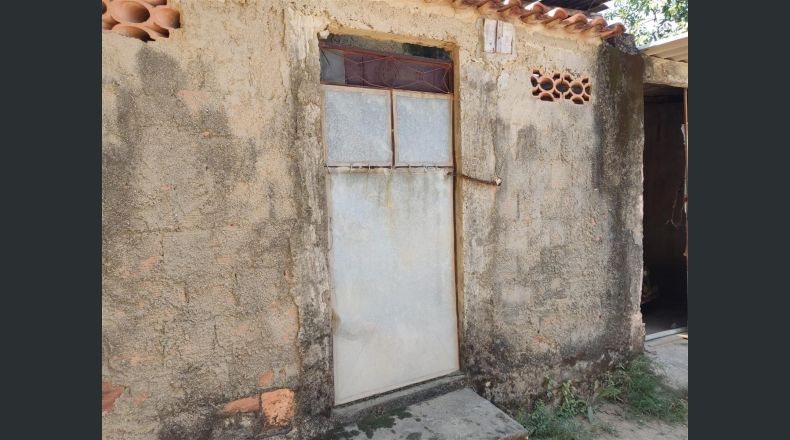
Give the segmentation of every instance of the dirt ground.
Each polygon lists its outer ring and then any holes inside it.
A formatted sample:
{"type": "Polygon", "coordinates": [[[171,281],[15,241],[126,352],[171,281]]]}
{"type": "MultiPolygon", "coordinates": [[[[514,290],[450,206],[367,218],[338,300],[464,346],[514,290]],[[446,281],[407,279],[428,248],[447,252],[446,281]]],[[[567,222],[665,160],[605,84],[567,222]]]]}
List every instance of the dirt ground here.
{"type": "MultiPolygon", "coordinates": [[[[595,440],[623,439],[636,440],[673,440],[688,439],[688,425],[678,424],[671,424],[649,419],[640,420],[628,415],[624,408],[611,404],[605,404],[596,413],[600,420],[612,428],[613,433],[601,433],[595,440]]],[[[665,384],[682,396],[688,398],[688,332],[678,335],[674,335],[646,342],[645,347],[645,352],[654,362],[657,368],[657,372],[663,379],[665,384]]]]}
{"type": "Polygon", "coordinates": [[[688,440],[688,425],[680,424],[669,424],[659,421],[647,419],[640,420],[628,415],[625,410],[617,405],[608,404],[602,406],[596,413],[600,420],[611,427],[612,433],[601,433],[595,440],[629,439],[630,440],[688,440]]]}

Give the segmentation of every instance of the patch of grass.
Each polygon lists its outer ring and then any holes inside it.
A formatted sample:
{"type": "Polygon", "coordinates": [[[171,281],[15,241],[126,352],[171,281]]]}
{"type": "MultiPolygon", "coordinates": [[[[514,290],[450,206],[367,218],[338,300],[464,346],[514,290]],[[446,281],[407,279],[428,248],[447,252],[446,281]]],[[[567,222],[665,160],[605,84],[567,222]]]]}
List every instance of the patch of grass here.
{"type": "Polygon", "coordinates": [[[591,426],[585,425],[582,421],[580,416],[587,413],[587,401],[581,397],[571,382],[567,381],[562,384],[559,389],[559,398],[556,408],[551,408],[542,400],[537,401],[532,411],[528,415],[523,410],[516,415],[516,420],[526,428],[531,439],[578,440],[585,440],[592,439],[600,430],[611,430],[608,426],[591,421],[591,426]]]}
{"type": "Polygon", "coordinates": [[[520,423],[526,428],[529,434],[529,438],[540,439],[576,440],[579,429],[579,425],[575,420],[562,418],[553,410],[547,407],[543,401],[537,401],[533,410],[528,416],[522,414],[517,420],[520,423]]]}
{"type": "MultiPolygon", "coordinates": [[[[604,376],[602,383],[596,382],[592,393],[585,397],[581,396],[570,381],[564,382],[557,391],[549,391],[547,397],[556,403],[552,408],[541,399],[536,402],[532,411],[528,412],[523,409],[515,414],[515,419],[526,428],[531,439],[578,440],[592,439],[600,432],[614,433],[614,429],[609,425],[601,422],[593,415],[599,401],[604,400],[622,404],[634,415],[654,418],[671,423],[686,423],[688,419],[688,402],[675,396],[661,384],[660,379],[651,371],[651,361],[645,356],[641,356],[631,361],[619,366],[604,376]],[[585,416],[588,423],[584,423],[585,416]]],[[[556,385],[550,382],[549,389],[553,390],[556,385]]]]}
{"type": "Polygon", "coordinates": [[[662,384],[659,379],[651,370],[651,361],[646,356],[642,355],[609,373],[604,380],[604,385],[599,395],[607,400],[626,405],[634,415],[651,417],[670,423],[686,423],[688,419],[688,401],[677,397],[662,384]]]}
{"type": "Polygon", "coordinates": [[[564,419],[572,418],[586,410],[586,401],[580,398],[576,390],[571,381],[565,381],[560,387],[560,393],[561,399],[556,411],[559,418],[564,419]]]}
{"type": "Polygon", "coordinates": [[[527,429],[530,439],[576,440],[590,440],[596,437],[600,432],[616,433],[610,425],[597,421],[584,422],[580,414],[572,417],[561,416],[554,410],[547,407],[543,401],[539,400],[536,404],[534,410],[527,416],[523,415],[515,419],[527,429]]]}

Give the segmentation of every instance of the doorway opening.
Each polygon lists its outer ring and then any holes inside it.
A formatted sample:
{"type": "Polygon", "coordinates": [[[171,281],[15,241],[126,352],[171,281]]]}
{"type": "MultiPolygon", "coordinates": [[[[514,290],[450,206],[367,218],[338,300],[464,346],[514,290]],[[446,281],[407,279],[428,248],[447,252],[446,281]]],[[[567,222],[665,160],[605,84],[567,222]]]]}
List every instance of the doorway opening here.
{"type": "Polygon", "coordinates": [[[641,306],[646,337],[687,328],[687,184],[687,89],[660,85],[644,84],[644,128],[645,132],[643,205],[644,265],[641,306]]]}

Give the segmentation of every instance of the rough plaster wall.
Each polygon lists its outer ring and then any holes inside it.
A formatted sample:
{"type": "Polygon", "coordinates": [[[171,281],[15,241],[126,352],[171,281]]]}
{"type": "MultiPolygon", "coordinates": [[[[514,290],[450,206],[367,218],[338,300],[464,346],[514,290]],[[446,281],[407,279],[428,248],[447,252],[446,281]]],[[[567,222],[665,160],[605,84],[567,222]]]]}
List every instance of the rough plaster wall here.
{"type": "Polygon", "coordinates": [[[103,420],[104,438],[243,438],[258,432],[261,423],[246,416],[222,420],[215,415],[227,402],[273,388],[294,389],[298,408],[291,436],[308,437],[325,428],[333,400],[324,157],[320,134],[318,31],[325,29],[407,42],[440,45],[454,49],[460,63],[458,152],[459,166],[467,175],[484,178],[502,177],[501,188],[462,181],[456,186],[462,365],[482,393],[500,403],[513,402],[540,388],[544,374],[581,378],[612,357],[638,349],[642,331],[638,303],[641,267],[641,62],[600,45],[569,40],[562,33],[517,27],[513,55],[483,54],[480,39],[482,21],[475,13],[415,0],[362,2],[340,0],[311,3],[283,1],[179,2],[183,26],[166,41],[147,43],[103,33],[103,380],[125,388],[103,420]],[[533,67],[589,73],[594,84],[592,105],[541,102],[531,96],[528,75],[533,67]]]}
{"type": "Polygon", "coordinates": [[[312,342],[298,339],[300,313],[314,313],[311,309],[299,310],[303,296],[328,294],[321,212],[310,208],[322,200],[323,184],[307,178],[301,168],[322,161],[298,149],[304,137],[314,136],[290,116],[299,102],[298,86],[290,72],[301,68],[281,45],[285,37],[284,11],[276,2],[243,5],[203,1],[178,3],[184,26],[167,41],[146,43],[112,34],[102,34],[103,179],[102,358],[103,379],[126,388],[102,422],[104,438],[207,438],[216,412],[226,402],[272,388],[300,388],[300,343],[310,347],[312,342]]]}
{"type": "Polygon", "coordinates": [[[555,381],[588,377],[599,369],[639,349],[642,330],[638,304],[641,267],[641,170],[642,148],[641,103],[641,61],[603,45],[581,44],[518,29],[516,39],[517,54],[511,58],[482,54],[482,60],[461,66],[461,155],[464,172],[478,177],[502,177],[502,187],[494,188],[463,182],[462,191],[464,302],[464,362],[479,392],[502,405],[517,404],[540,391],[549,377],[555,381]],[[539,101],[529,94],[529,75],[534,67],[591,76],[593,95],[591,105],[539,101]]]}

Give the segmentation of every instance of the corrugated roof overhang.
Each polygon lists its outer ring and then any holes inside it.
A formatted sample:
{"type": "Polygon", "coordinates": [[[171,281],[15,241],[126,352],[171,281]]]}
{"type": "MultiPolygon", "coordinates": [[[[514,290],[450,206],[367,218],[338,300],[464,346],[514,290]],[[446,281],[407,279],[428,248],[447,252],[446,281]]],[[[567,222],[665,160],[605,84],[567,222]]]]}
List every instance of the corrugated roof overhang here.
{"type": "Polygon", "coordinates": [[[643,54],[668,60],[688,63],[688,33],[684,33],[679,35],[656,41],[647,45],[638,48],[643,54]]]}

